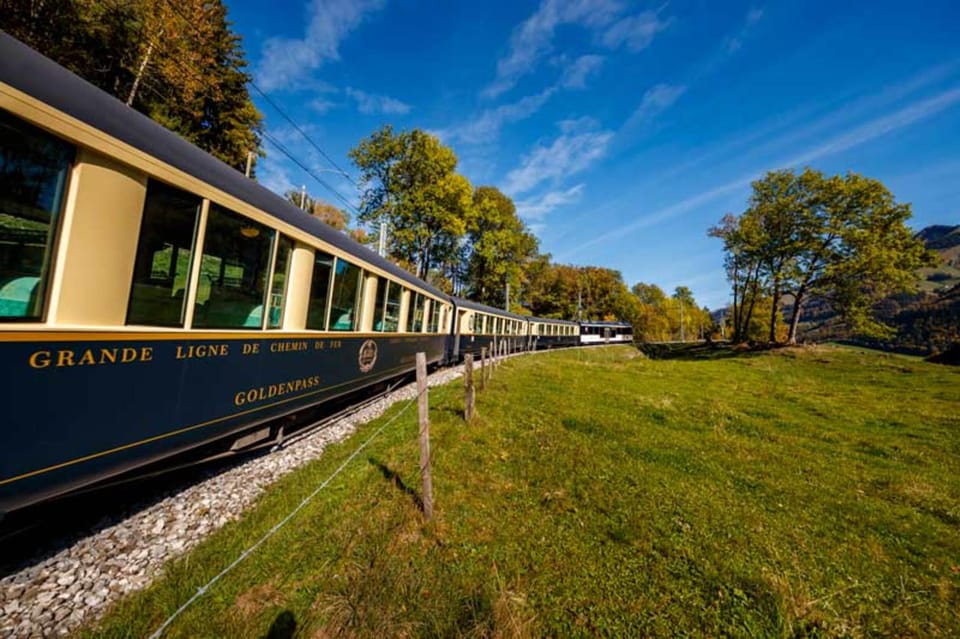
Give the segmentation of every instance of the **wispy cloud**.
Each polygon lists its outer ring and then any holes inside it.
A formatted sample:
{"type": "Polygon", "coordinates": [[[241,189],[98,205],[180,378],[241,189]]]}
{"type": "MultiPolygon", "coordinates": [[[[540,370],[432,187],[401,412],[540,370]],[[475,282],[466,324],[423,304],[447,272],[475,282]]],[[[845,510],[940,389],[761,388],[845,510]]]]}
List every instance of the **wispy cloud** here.
{"type": "Polygon", "coordinates": [[[585,89],[589,76],[597,72],[603,64],[604,60],[603,56],[590,54],[581,56],[569,64],[565,66],[563,74],[560,81],[560,86],[566,89],[585,89]]]}
{"type": "Polygon", "coordinates": [[[323,97],[319,97],[311,101],[308,104],[311,110],[321,115],[326,113],[337,106],[336,102],[327,99],[323,97]]]}
{"type": "Polygon", "coordinates": [[[564,25],[577,25],[592,31],[602,43],[611,48],[623,46],[635,51],[648,47],[657,32],[666,28],[670,21],[660,19],[658,13],[649,11],[633,16],[622,16],[623,6],[617,0],[543,0],[536,12],[515,28],[510,40],[509,53],[498,61],[496,79],[482,91],[482,95],[487,98],[494,98],[513,88],[520,78],[532,72],[543,58],[552,49],[554,35],[557,28],[564,25]]]}
{"type": "Polygon", "coordinates": [[[673,22],[671,18],[661,19],[656,11],[646,11],[637,15],[625,17],[611,25],[602,35],[602,43],[611,48],[616,48],[620,46],[626,46],[630,51],[637,52],[647,48],[653,41],[656,35],[667,28],[673,22]]]}
{"type": "Polygon", "coordinates": [[[764,15],[764,10],[761,8],[753,8],[748,12],[741,28],[736,33],[725,38],[723,45],[724,52],[728,54],[734,53],[741,48],[745,39],[756,24],[761,20],[764,15]]]}
{"type": "Polygon", "coordinates": [[[270,38],[264,43],[261,57],[255,75],[261,87],[266,91],[290,88],[300,80],[307,77],[326,61],[338,60],[340,43],[351,32],[371,13],[380,9],[385,0],[311,0],[308,6],[309,22],[303,38],[270,38]]]}
{"type": "Polygon", "coordinates": [[[356,102],[358,110],[362,113],[369,114],[383,113],[384,114],[407,114],[412,109],[409,105],[391,97],[372,94],[351,87],[345,90],[346,94],[356,102]]]}
{"type": "Polygon", "coordinates": [[[280,161],[269,156],[258,163],[256,169],[258,182],[275,193],[281,195],[290,190],[298,189],[285,165],[280,161]]]}
{"type": "Polygon", "coordinates": [[[613,135],[611,131],[599,130],[598,124],[590,118],[585,117],[560,123],[561,135],[548,145],[539,144],[523,158],[521,165],[507,174],[504,191],[514,196],[529,192],[543,182],[555,182],[561,178],[570,176],[584,170],[597,160],[602,157],[613,135]]]}
{"type": "Polygon", "coordinates": [[[877,118],[850,131],[834,138],[816,147],[778,164],[780,166],[798,166],[837,153],[847,150],[930,117],[960,102],[960,88],[954,88],[927,99],[919,101],[889,115],[877,118]]]}
{"type": "MultiPolygon", "coordinates": [[[[778,167],[799,167],[831,155],[846,151],[935,115],[960,103],[960,86],[928,98],[919,100],[892,113],[875,118],[812,148],[768,165],[778,167]]],[[[735,179],[642,216],[630,223],[611,230],[582,243],[558,259],[566,259],[590,247],[622,237],[664,221],[747,187],[766,169],[757,168],[735,179]]]]}
{"type": "Polygon", "coordinates": [[[557,91],[556,87],[551,87],[539,93],[525,97],[515,102],[484,110],[474,118],[465,124],[444,129],[435,132],[438,136],[447,141],[457,141],[468,144],[482,144],[492,142],[498,137],[503,126],[508,123],[524,120],[538,111],[557,91]]]}
{"type": "Polygon", "coordinates": [[[552,210],[577,202],[581,198],[585,185],[581,183],[567,189],[550,191],[539,196],[516,202],[517,214],[527,222],[541,222],[552,210]]]}
{"type": "Polygon", "coordinates": [[[651,120],[669,108],[687,91],[685,86],[660,83],[652,87],[645,92],[638,107],[627,120],[624,127],[629,128],[651,120]]]}

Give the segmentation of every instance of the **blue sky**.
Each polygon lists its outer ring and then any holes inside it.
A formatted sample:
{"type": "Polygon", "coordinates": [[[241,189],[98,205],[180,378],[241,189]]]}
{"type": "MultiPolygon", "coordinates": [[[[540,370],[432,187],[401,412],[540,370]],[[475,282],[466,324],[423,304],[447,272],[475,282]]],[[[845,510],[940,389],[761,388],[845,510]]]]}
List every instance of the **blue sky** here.
{"type": "MultiPolygon", "coordinates": [[[[882,180],[900,200],[913,203],[913,227],[960,223],[960,3],[955,1],[887,2],[752,2],[696,0],[648,3],[617,0],[434,2],[387,0],[226,0],[256,81],[338,165],[356,175],[346,152],[384,123],[432,131],[458,153],[461,172],[475,185],[492,184],[508,193],[555,262],[605,266],[621,271],[628,285],[650,281],[668,290],[687,284],[701,303],[717,309],[729,300],[720,247],[705,231],[726,212],[742,212],[753,181],[766,170],[809,165],[830,173],[853,170],[882,180]]],[[[352,203],[358,200],[357,188],[342,176],[274,110],[253,94],[266,119],[266,130],[352,203]]],[[[338,204],[337,197],[267,144],[268,158],[257,168],[260,180],[275,191],[305,185],[310,193],[338,204]]]]}

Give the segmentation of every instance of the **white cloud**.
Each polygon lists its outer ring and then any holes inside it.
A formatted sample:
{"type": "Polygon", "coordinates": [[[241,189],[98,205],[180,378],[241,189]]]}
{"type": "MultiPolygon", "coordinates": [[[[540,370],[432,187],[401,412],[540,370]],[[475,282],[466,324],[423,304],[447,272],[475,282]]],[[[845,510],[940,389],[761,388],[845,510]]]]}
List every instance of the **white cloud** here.
{"type": "Polygon", "coordinates": [[[602,43],[611,48],[616,48],[624,44],[632,52],[637,52],[649,47],[657,33],[666,29],[671,23],[672,19],[661,20],[657,11],[646,11],[637,15],[626,17],[616,22],[605,31],[602,37],[602,43]]]}
{"type": "Polygon", "coordinates": [[[764,16],[764,10],[761,8],[753,8],[747,14],[741,27],[736,33],[725,38],[722,47],[723,54],[732,55],[742,48],[743,43],[753,28],[764,16]]]}
{"type": "Polygon", "coordinates": [[[258,162],[256,168],[256,176],[259,183],[275,193],[282,196],[286,192],[292,190],[299,190],[300,186],[295,185],[287,169],[282,162],[282,160],[276,159],[269,155],[258,162]]]}
{"type": "Polygon", "coordinates": [[[380,113],[387,114],[407,114],[412,109],[409,105],[391,97],[372,94],[353,88],[347,88],[345,92],[350,97],[354,99],[357,104],[358,109],[361,113],[370,114],[380,113]]]}
{"type": "Polygon", "coordinates": [[[816,147],[778,164],[778,166],[798,166],[826,156],[847,150],[932,116],[960,102],[960,88],[954,88],[927,99],[922,100],[888,115],[873,120],[816,147]]]}
{"type": "Polygon", "coordinates": [[[358,26],[368,14],[380,9],[384,5],[384,0],[311,0],[308,7],[309,23],[304,37],[300,39],[275,37],[267,40],[263,46],[261,58],[255,75],[260,86],[266,91],[289,88],[318,68],[327,60],[339,60],[339,46],[343,39],[358,26]]]}
{"type": "Polygon", "coordinates": [[[469,144],[480,144],[494,141],[499,135],[504,124],[524,120],[538,111],[556,91],[556,87],[551,87],[539,93],[525,97],[516,102],[483,111],[475,118],[465,124],[436,132],[438,136],[445,140],[457,140],[469,144]]]}
{"type": "MultiPolygon", "coordinates": [[[[517,215],[526,221],[542,221],[548,213],[560,207],[579,201],[584,189],[584,184],[580,183],[566,190],[551,191],[536,197],[516,202],[517,215]]],[[[543,225],[536,225],[542,230],[543,225]]]]}
{"type": "Polygon", "coordinates": [[[338,105],[334,102],[322,97],[318,97],[310,102],[308,106],[314,111],[319,114],[324,114],[338,105]]]}
{"type": "Polygon", "coordinates": [[[638,107],[628,119],[625,125],[627,127],[650,121],[673,105],[683,94],[686,90],[685,86],[660,83],[652,87],[645,92],[638,107]]]}
{"type": "Polygon", "coordinates": [[[563,76],[560,81],[560,86],[567,89],[581,89],[585,88],[588,77],[599,70],[605,60],[601,55],[584,55],[578,58],[564,68],[563,76]]]}
{"type": "Polygon", "coordinates": [[[625,6],[617,0],[543,0],[536,12],[515,28],[510,41],[509,53],[498,61],[496,79],[481,92],[485,98],[494,98],[514,87],[520,78],[532,72],[544,56],[552,50],[554,34],[557,28],[564,25],[576,25],[591,30],[609,47],[625,46],[636,51],[648,46],[656,33],[666,27],[669,21],[661,22],[657,13],[648,11],[634,16],[621,17],[625,6]]]}
{"type": "Polygon", "coordinates": [[[509,194],[516,195],[528,192],[541,183],[556,180],[583,171],[604,154],[609,143],[613,136],[613,131],[597,130],[597,123],[588,117],[561,122],[560,126],[562,134],[549,145],[538,145],[523,158],[522,164],[507,175],[504,191],[509,194]]]}
{"type": "MultiPolygon", "coordinates": [[[[802,153],[766,164],[777,167],[798,167],[831,155],[854,148],[879,137],[909,126],[960,103],[960,86],[919,101],[886,115],[875,118],[802,153]]],[[[747,188],[766,169],[756,169],[745,174],[736,179],[642,216],[630,223],[611,230],[582,243],[574,249],[557,259],[565,260],[589,247],[617,239],[699,207],[738,190],[747,188]]]]}

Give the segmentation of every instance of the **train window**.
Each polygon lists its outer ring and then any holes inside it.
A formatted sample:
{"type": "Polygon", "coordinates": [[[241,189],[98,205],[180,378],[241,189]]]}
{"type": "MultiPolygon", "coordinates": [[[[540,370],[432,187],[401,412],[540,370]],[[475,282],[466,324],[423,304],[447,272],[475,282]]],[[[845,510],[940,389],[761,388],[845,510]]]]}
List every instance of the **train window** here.
{"type": "Polygon", "coordinates": [[[386,281],[387,289],[385,295],[384,309],[383,331],[390,332],[395,332],[399,330],[400,311],[403,288],[397,283],[386,281]]]}
{"type": "Polygon", "coordinates": [[[197,220],[202,201],[199,197],[155,181],[150,181],[147,188],[127,315],[127,324],[140,324],[162,326],[184,326],[185,295],[188,285],[197,220]]]}
{"type": "Polygon", "coordinates": [[[400,301],[403,289],[397,284],[382,278],[377,278],[377,300],[374,312],[373,330],[381,332],[394,332],[398,330],[400,301]]]}
{"type": "Polygon", "coordinates": [[[335,270],[332,294],[329,331],[353,331],[357,325],[360,286],[362,272],[360,268],[338,257],[335,264],[335,270]]]}
{"type": "Polygon", "coordinates": [[[76,152],[72,146],[0,110],[0,320],[41,320],[42,316],[59,217],[68,174],[76,152]]]}
{"type": "Polygon", "coordinates": [[[280,328],[282,323],[282,316],[289,268],[294,244],[292,239],[282,235],[278,237],[271,292],[268,328],[280,328]]]}
{"type": "Polygon", "coordinates": [[[306,328],[312,330],[326,330],[326,321],[328,297],[333,269],[334,257],[322,251],[316,250],[308,307],[306,328]]]}
{"type": "Polygon", "coordinates": [[[205,328],[262,328],[264,303],[274,231],[266,226],[253,221],[211,202],[208,217],[195,305],[193,326],[205,328]]]}
{"type": "Polygon", "coordinates": [[[430,316],[428,328],[428,332],[437,334],[439,327],[440,310],[441,306],[439,301],[431,299],[430,310],[430,316]]]}
{"type": "Polygon", "coordinates": [[[374,309],[374,314],[372,324],[372,330],[377,331],[383,331],[383,319],[386,293],[389,286],[389,281],[378,277],[375,279],[376,285],[373,295],[375,296],[374,309]]]}
{"type": "Polygon", "coordinates": [[[420,294],[411,292],[411,296],[407,320],[407,332],[423,332],[423,326],[424,297],[420,294]]]}

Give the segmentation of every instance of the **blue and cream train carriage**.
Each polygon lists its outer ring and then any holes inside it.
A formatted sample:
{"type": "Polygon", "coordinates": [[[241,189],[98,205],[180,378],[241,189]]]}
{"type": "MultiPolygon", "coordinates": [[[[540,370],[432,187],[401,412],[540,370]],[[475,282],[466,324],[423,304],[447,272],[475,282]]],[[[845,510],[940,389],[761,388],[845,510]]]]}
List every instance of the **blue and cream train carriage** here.
{"type": "Polygon", "coordinates": [[[576,342],[577,324],[524,317],[450,297],[368,250],[6,35],[0,31],[0,379],[0,514],[104,480],[198,447],[238,450],[279,437],[280,419],[308,407],[411,371],[418,351],[436,366],[497,340],[515,350],[549,346],[561,336],[576,342]]]}

